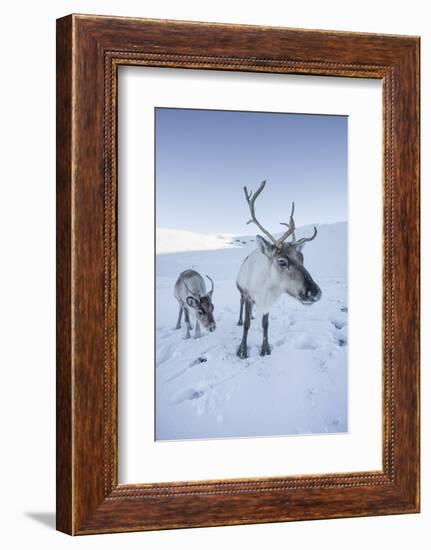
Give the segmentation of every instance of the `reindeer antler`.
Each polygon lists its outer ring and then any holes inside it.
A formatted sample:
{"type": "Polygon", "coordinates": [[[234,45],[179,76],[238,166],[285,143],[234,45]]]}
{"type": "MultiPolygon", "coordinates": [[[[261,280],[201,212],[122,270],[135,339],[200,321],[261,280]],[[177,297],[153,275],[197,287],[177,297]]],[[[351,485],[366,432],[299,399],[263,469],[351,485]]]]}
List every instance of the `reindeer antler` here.
{"type": "Polygon", "coordinates": [[[256,192],[253,195],[252,191],[248,192],[247,186],[244,187],[244,191],[247,202],[248,203],[251,215],[251,219],[246,223],[249,224],[254,222],[265,235],[276,245],[277,243],[276,239],[260,224],[255,215],[255,202],[257,198],[260,194],[264,188],[266,184],[266,180],[263,180],[256,192]]]}
{"type": "Polygon", "coordinates": [[[317,230],[315,226],[314,227],[314,232],[312,236],[307,238],[305,237],[298,240],[295,244],[295,246],[300,246],[306,242],[312,241],[316,236],[317,234],[317,230]]]}
{"type": "Polygon", "coordinates": [[[256,192],[253,195],[252,191],[248,192],[247,187],[244,187],[244,191],[246,199],[250,209],[251,219],[246,223],[248,224],[252,222],[256,224],[263,233],[272,241],[275,246],[279,249],[284,241],[295,231],[295,224],[293,219],[294,209],[294,203],[292,203],[292,208],[290,216],[290,222],[289,224],[282,222],[280,224],[290,227],[279,239],[275,239],[259,222],[256,217],[255,212],[255,202],[257,198],[260,194],[264,188],[266,184],[266,180],[263,180],[256,192]]]}
{"type": "Polygon", "coordinates": [[[206,276],[209,280],[210,281],[212,286],[210,291],[207,294],[210,296],[212,296],[214,289],[214,282],[211,277],[210,278],[207,274],[206,276]]]}
{"type": "Polygon", "coordinates": [[[295,205],[293,201],[292,203],[292,207],[291,211],[289,224],[288,224],[284,222],[280,222],[280,224],[288,227],[288,230],[276,241],[281,244],[283,242],[291,235],[292,235],[292,240],[296,242],[295,231],[295,223],[293,218],[295,205]]]}

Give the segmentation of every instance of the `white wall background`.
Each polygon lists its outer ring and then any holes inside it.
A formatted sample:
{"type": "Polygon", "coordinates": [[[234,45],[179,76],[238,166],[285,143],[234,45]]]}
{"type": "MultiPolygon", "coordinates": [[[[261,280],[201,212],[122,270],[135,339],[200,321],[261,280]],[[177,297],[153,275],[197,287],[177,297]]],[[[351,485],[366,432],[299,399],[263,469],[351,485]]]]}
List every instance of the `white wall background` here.
{"type": "MultiPolygon", "coordinates": [[[[0,39],[2,44],[2,80],[0,90],[1,167],[0,234],[1,253],[0,318],[2,380],[0,384],[1,450],[0,460],[1,484],[0,509],[2,546],[9,549],[29,545],[48,550],[74,546],[81,548],[165,548],[232,547],[238,544],[251,548],[290,546],[304,548],[324,547],[357,549],[369,546],[383,546],[393,549],[427,547],[424,536],[431,521],[430,430],[431,409],[430,372],[430,338],[423,338],[422,387],[422,454],[422,514],[417,515],[174,531],[71,538],[54,531],[55,405],[55,274],[55,19],[70,12],[121,15],[358,31],[422,35],[422,152],[431,151],[430,95],[431,33],[426,1],[411,0],[407,3],[396,0],[349,2],[342,0],[279,2],[272,0],[259,2],[220,0],[216,2],[160,0],[92,0],[29,2],[16,0],[3,4],[0,39]]],[[[427,155],[422,154],[423,335],[431,330],[431,292],[427,283],[431,278],[430,238],[431,228],[429,212],[431,207],[430,168],[427,155]]]]}

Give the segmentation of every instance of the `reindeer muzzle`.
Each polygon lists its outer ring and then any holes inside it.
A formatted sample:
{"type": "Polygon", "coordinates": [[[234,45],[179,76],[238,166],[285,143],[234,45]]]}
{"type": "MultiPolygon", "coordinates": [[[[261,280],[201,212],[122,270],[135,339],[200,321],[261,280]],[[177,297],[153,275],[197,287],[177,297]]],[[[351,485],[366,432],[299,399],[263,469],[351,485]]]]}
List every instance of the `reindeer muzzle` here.
{"type": "Polygon", "coordinates": [[[299,294],[299,298],[302,304],[306,305],[310,305],[320,300],[322,295],[321,289],[316,285],[314,286],[316,287],[310,288],[306,291],[299,294]]]}

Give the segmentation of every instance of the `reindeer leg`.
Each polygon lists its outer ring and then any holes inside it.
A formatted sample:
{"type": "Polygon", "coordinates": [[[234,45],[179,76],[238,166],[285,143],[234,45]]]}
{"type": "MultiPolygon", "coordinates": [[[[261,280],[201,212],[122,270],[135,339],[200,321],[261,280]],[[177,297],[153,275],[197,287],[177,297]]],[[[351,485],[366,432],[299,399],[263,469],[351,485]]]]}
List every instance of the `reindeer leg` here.
{"type": "Polygon", "coordinates": [[[263,315],[262,319],[263,335],[263,340],[260,354],[261,356],[270,355],[271,353],[270,347],[268,341],[268,329],[269,319],[269,315],[268,313],[264,315],[263,315]]]}
{"type": "Polygon", "coordinates": [[[185,306],[184,310],[186,327],[186,334],[185,338],[188,339],[190,338],[191,322],[190,324],[189,312],[187,308],[185,306]]]}
{"type": "Polygon", "coordinates": [[[250,325],[251,312],[252,304],[249,300],[245,300],[245,318],[243,328],[243,333],[242,340],[237,352],[237,356],[244,359],[248,357],[247,348],[247,336],[250,325]]]}
{"type": "Polygon", "coordinates": [[[243,317],[244,301],[244,297],[242,293],[241,292],[240,305],[240,314],[238,322],[238,326],[242,326],[243,324],[243,317]]]}
{"type": "Polygon", "coordinates": [[[199,321],[197,320],[196,319],[196,323],[194,336],[196,339],[201,337],[201,333],[199,321]]]}
{"type": "Polygon", "coordinates": [[[181,321],[182,317],[183,309],[182,305],[180,304],[179,308],[178,321],[177,319],[176,329],[180,329],[181,327],[181,321]]]}

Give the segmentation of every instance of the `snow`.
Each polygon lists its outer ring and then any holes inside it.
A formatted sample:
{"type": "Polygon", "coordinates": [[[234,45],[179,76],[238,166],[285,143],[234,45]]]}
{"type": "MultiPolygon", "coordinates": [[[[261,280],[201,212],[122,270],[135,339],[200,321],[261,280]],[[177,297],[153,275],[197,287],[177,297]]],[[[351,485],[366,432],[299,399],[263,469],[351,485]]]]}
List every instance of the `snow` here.
{"type": "MultiPolygon", "coordinates": [[[[262,339],[261,318],[258,311],[248,334],[249,356],[246,360],[236,357],[243,329],[237,325],[239,310],[239,294],[235,284],[236,275],[243,259],[255,248],[255,236],[207,235],[161,228],[157,229],[156,284],[156,440],[166,440],[336,433],[347,431],[347,320],[347,222],[318,225],[318,236],[304,248],[305,265],[323,292],[322,300],[311,306],[304,306],[285,294],[270,311],[269,336],[272,352],[270,356],[260,357],[259,352],[262,339]],[[185,339],[185,327],[175,330],[179,306],[173,296],[174,283],[180,272],[191,267],[215,280],[214,301],[217,330],[212,333],[203,331],[200,339],[185,339]]],[[[312,226],[297,229],[297,238],[312,234],[312,226]]]]}
{"type": "Polygon", "coordinates": [[[189,231],[161,228],[157,228],[156,235],[156,249],[158,254],[181,252],[201,250],[214,250],[231,246],[232,237],[228,235],[205,235],[189,231]]]}

